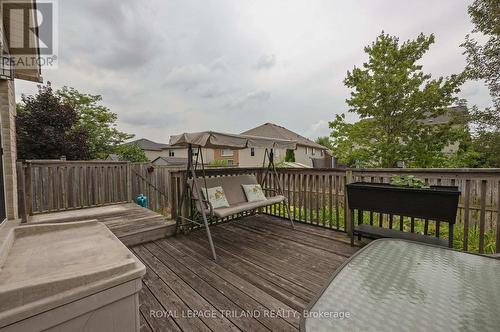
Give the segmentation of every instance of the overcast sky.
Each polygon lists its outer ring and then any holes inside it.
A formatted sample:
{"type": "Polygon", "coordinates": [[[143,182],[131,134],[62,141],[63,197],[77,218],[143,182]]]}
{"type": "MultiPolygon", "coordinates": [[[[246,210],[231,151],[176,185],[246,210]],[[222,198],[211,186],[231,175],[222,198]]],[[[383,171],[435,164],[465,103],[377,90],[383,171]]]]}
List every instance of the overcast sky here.
{"type": "MultiPolygon", "coordinates": [[[[104,104],[117,114],[119,129],[160,142],[167,142],[170,135],[186,131],[213,130],[238,133],[266,122],[274,122],[311,138],[329,134],[328,121],[333,119],[335,114],[348,111],[345,101],[349,94],[342,82],[347,72],[367,59],[362,47],[371,43],[382,30],[403,40],[415,38],[420,32],[436,34],[436,42],[423,60],[424,70],[436,77],[460,72],[466,63],[460,45],[472,28],[466,8],[472,1],[458,0],[420,1],[384,0],[343,1],[323,0],[282,1],[264,0],[162,0],[154,1],[106,0],[59,0],[59,68],[42,72],[45,81],[51,81],[55,89],[68,84],[82,92],[102,95],[104,104]]],[[[487,91],[480,82],[469,82],[463,88],[460,96],[479,106],[487,106],[490,100],[487,91]]],[[[18,96],[35,92],[37,84],[18,81],[16,87],[18,96]]]]}

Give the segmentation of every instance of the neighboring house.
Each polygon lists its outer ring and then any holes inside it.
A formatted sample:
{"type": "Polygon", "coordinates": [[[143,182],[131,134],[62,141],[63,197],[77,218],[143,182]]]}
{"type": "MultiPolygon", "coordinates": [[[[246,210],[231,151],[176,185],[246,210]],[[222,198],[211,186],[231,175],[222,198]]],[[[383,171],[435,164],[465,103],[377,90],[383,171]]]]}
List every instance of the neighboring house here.
{"type": "MultiPolygon", "coordinates": [[[[267,123],[257,127],[246,131],[241,134],[247,135],[271,138],[291,140],[297,141],[297,149],[293,151],[295,158],[295,163],[288,163],[286,167],[313,167],[330,168],[332,164],[332,158],[331,153],[327,148],[308,139],[286,128],[271,123],[267,123]]],[[[205,164],[221,165],[223,163],[230,167],[261,167],[264,157],[265,149],[257,148],[248,148],[243,150],[221,149],[202,149],[205,164]]],[[[168,165],[183,160],[187,161],[187,148],[183,147],[176,147],[142,138],[125,144],[135,144],[143,149],[148,159],[156,165],[168,165]]],[[[280,149],[275,149],[274,153],[276,165],[283,162],[287,151],[280,149]]]]}
{"type": "Polygon", "coordinates": [[[187,158],[167,157],[159,157],[152,161],[152,165],[163,166],[182,167],[186,166],[188,162],[187,158]]]}
{"type": "MultiPolygon", "coordinates": [[[[18,219],[17,180],[16,164],[17,156],[15,118],[16,114],[15,85],[14,78],[38,83],[42,82],[40,66],[38,61],[39,51],[38,41],[30,31],[38,25],[36,15],[27,15],[28,20],[24,15],[13,15],[1,12],[0,17],[1,22],[0,27],[0,52],[1,56],[0,67],[0,137],[2,154],[0,160],[0,223],[5,219],[18,219]],[[9,49],[9,45],[26,45],[25,36],[28,36],[30,47],[14,48],[9,49]],[[18,64],[15,68],[10,63],[18,64]]],[[[28,2],[31,7],[31,12],[35,13],[36,1],[28,2]]],[[[0,1],[0,10],[4,11],[2,6],[8,1],[0,1]]]]}
{"type": "MultiPolygon", "coordinates": [[[[428,116],[425,120],[418,120],[422,123],[430,126],[447,124],[451,123],[453,128],[459,128],[467,125],[467,108],[464,106],[451,106],[453,107],[448,107],[447,111],[443,114],[436,117],[432,117],[428,116]]],[[[461,143],[457,141],[450,144],[446,146],[441,151],[446,154],[451,155],[457,152],[461,143]]],[[[406,166],[403,161],[397,161],[397,168],[405,168],[406,166]]],[[[373,118],[366,118],[359,121],[373,121],[373,118]]],[[[371,142],[374,143],[376,139],[372,139],[371,142]]],[[[401,140],[401,144],[404,144],[401,140]]],[[[360,147],[355,145],[354,147],[360,147]]]]}
{"type": "MultiPolygon", "coordinates": [[[[465,119],[467,115],[467,108],[464,106],[454,106],[448,108],[447,112],[442,115],[424,120],[423,123],[430,125],[438,125],[452,123],[452,126],[456,128],[461,126],[466,125],[465,119]]],[[[459,148],[460,142],[455,142],[450,144],[443,149],[443,152],[447,154],[453,154],[457,152],[459,148]]]]}
{"type": "MultiPolygon", "coordinates": [[[[240,134],[280,139],[293,140],[297,141],[297,149],[294,150],[295,162],[310,167],[321,165],[321,167],[331,167],[331,153],[327,148],[288,129],[271,123],[266,123],[262,125],[246,131],[240,134]],[[318,159],[314,164],[313,159],[318,159]]],[[[240,150],[238,158],[240,167],[258,167],[262,166],[262,162],[264,157],[265,149],[250,148],[248,149],[240,150]]],[[[274,151],[276,164],[285,160],[286,150],[277,149],[274,151]]]]}
{"type": "Polygon", "coordinates": [[[144,151],[147,158],[151,161],[161,156],[165,156],[165,150],[168,146],[167,144],[157,143],[147,139],[143,138],[137,140],[126,143],[124,144],[129,145],[136,145],[144,151]]]}
{"type": "MultiPolygon", "coordinates": [[[[136,145],[144,151],[146,156],[148,160],[152,162],[160,157],[169,158],[183,158],[187,160],[188,154],[187,148],[183,147],[175,147],[168,144],[159,143],[143,138],[136,140],[124,144],[132,145],[136,145]]],[[[211,149],[202,149],[204,163],[210,163],[214,158],[214,151],[211,149]]],[[[196,150],[193,152],[196,157],[196,150]]]]}
{"type": "Polygon", "coordinates": [[[121,161],[120,158],[121,157],[117,154],[109,154],[104,161],[118,162],[121,161]]]}
{"type": "Polygon", "coordinates": [[[248,167],[246,166],[242,166],[239,162],[239,158],[240,150],[224,149],[215,149],[213,150],[214,160],[217,161],[224,161],[225,164],[229,167],[248,167]]]}

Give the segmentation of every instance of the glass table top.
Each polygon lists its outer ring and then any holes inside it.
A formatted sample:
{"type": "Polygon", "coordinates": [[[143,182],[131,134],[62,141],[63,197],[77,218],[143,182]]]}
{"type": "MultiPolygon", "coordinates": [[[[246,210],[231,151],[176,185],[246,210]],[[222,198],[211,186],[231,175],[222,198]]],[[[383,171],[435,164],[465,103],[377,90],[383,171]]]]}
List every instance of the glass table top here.
{"type": "Polygon", "coordinates": [[[500,331],[500,260],[402,240],[384,239],[372,242],[356,254],[336,275],[305,315],[301,323],[301,328],[307,331],[494,331],[500,331]]]}

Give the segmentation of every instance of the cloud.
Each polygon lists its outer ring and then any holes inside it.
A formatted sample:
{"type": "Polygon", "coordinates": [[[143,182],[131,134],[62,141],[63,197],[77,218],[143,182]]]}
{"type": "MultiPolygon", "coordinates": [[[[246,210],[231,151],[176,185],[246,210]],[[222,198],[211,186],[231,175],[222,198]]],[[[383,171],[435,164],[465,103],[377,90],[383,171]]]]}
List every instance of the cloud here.
{"type": "Polygon", "coordinates": [[[186,90],[189,90],[201,84],[209,81],[213,79],[211,70],[207,67],[198,63],[193,65],[175,67],[168,73],[165,81],[163,86],[179,86],[186,90]]]}
{"type": "Polygon", "coordinates": [[[257,61],[257,62],[254,66],[255,69],[260,70],[265,70],[270,69],[276,65],[276,56],[273,54],[270,54],[266,55],[262,55],[257,61]]]}
{"type": "Polygon", "coordinates": [[[329,124],[328,121],[324,120],[319,120],[319,121],[309,126],[309,128],[305,131],[304,136],[305,136],[313,140],[319,137],[325,136],[329,136],[330,132],[329,124]]]}
{"type": "Polygon", "coordinates": [[[261,104],[267,101],[271,98],[271,93],[268,91],[252,91],[242,96],[234,98],[234,99],[226,104],[226,108],[242,108],[249,105],[261,104]]]}
{"type": "MultiPolygon", "coordinates": [[[[363,47],[370,44],[382,30],[400,37],[401,41],[414,38],[421,32],[436,34],[436,41],[422,61],[424,71],[436,76],[449,75],[462,70],[466,62],[459,46],[472,27],[466,8],[472,1],[443,0],[439,1],[426,0],[409,2],[394,0],[375,1],[361,0],[354,2],[335,0],[287,1],[285,7],[281,1],[256,0],[252,1],[212,0],[203,2],[203,6],[196,0],[147,1],[127,0],[86,0],[82,1],[59,1],[60,64],[58,70],[46,70],[41,74],[57,88],[65,85],[72,86],[82,92],[102,95],[104,104],[118,114],[119,128],[142,137],[165,142],[170,135],[185,131],[212,130],[240,132],[266,122],[275,122],[312,139],[329,133],[327,122],[339,113],[348,111],[345,102],[351,92],[342,84],[347,71],[367,60],[363,47]]],[[[489,105],[491,100],[482,82],[468,82],[460,96],[469,98],[469,105],[489,105]]],[[[36,92],[36,83],[16,81],[17,96],[36,92]]],[[[348,120],[356,120],[355,115],[349,113],[348,120]]]]}
{"type": "MultiPolygon", "coordinates": [[[[139,70],[144,66],[152,62],[158,54],[163,54],[161,36],[148,18],[148,11],[147,6],[141,6],[141,2],[114,0],[107,1],[87,0],[69,4],[61,2],[61,15],[64,22],[60,27],[61,35],[68,35],[72,37],[63,39],[60,44],[62,55],[66,54],[85,58],[88,62],[106,70],[117,70],[122,71],[139,70]]],[[[72,61],[66,57],[66,61],[72,61]]]]}

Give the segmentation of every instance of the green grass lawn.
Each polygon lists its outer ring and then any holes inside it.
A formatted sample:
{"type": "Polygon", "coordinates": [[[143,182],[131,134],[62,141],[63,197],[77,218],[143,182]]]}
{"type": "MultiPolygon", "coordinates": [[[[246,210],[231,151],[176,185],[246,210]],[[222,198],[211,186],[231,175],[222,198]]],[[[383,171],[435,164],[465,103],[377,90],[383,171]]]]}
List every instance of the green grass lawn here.
{"type": "MultiPolygon", "coordinates": [[[[314,207],[313,209],[297,208],[292,206],[291,209],[292,218],[295,214],[295,219],[309,223],[317,224],[321,226],[336,229],[345,230],[344,215],[343,207],[339,206],[338,213],[335,209],[331,210],[327,207],[319,207],[318,212],[314,207]]],[[[468,252],[479,252],[479,226],[475,223],[470,223],[468,233],[468,252]]],[[[453,241],[455,249],[464,250],[464,227],[463,223],[456,223],[454,227],[454,237],[453,241]]],[[[494,229],[486,229],[484,240],[484,253],[494,253],[495,249],[496,233],[494,229]]],[[[415,219],[414,224],[414,233],[424,234],[425,228],[425,222],[419,219],[415,219]]],[[[269,208],[270,213],[286,218],[286,213],[285,208],[281,205],[277,205],[273,208],[269,208]]],[[[448,238],[448,231],[449,224],[441,221],[439,231],[440,238],[448,238]]],[[[436,224],[433,220],[428,222],[427,234],[435,237],[436,229],[436,224]]],[[[411,219],[406,217],[403,220],[403,229],[406,233],[411,231],[411,219]]],[[[400,216],[394,216],[393,221],[393,229],[400,229],[400,216]]],[[[379,217],[378,213],[373,213],[373,219],[374,225],[379,226],[379,217]]],[[[383,221],[383,228],[389,228],[389,217],[385,215],[383,221]]],[[[370,212],[364,212],[363,219],[365,223],[369,222],[370,212]]],[[[354,219],[357,221],[357,214],[354,219]]]]}

